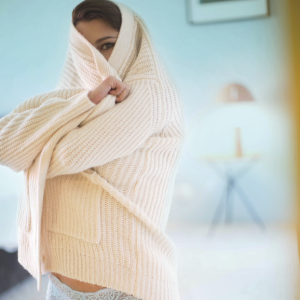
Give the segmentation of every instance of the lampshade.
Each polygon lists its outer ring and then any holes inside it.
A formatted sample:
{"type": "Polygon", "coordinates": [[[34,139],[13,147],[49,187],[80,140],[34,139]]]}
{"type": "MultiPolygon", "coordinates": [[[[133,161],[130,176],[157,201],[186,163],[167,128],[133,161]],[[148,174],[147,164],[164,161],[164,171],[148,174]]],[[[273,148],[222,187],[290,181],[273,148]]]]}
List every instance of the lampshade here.
{"type": "Polygon", "coordinates": [[[254,99],[252,95],[248,89],[244,86],[240,84],[236,83],[232,83],[227,85],[223,88],[221,90],[217,95],[215,102],[220,104],[242,102],[254,101],[254,99]]]}

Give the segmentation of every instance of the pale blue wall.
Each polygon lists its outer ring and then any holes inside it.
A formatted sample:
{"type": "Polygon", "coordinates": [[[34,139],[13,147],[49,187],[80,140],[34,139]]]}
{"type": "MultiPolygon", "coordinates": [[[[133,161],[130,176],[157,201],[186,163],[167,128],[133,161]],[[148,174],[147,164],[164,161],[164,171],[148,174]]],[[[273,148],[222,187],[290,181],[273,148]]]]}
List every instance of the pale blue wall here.
{"type": "MultiPolygon", "coordinates": [[[[258,19],[206,25],[192,25],[187,22],[185,0],[153,0],[149,1],[133,0],[121,1],[131,7],[142,16],[149,28],[156,46],[181,90],[187,124],[194,113],[211,102],[215,95],[224,84],[235,81],[245,84],[253,94],[257,101],[274,104],[286,101],[287,90],[286,43],[282,16],[283,12],[280,0],[270,0],[271,17],[258,19]]],[[[1,30],[0,41],[0,77],[2,98],[0,104],[0,113],[5,114],[12,110],[16,105],[31,96],[51,90],[55,87],[64,61],[67,48],[69,25],[72,10],[80,1],[64,0],[41,1],[1,0],[0,5],[0,26],[1,30]]],[[[171,218],[178,218],[198,221],[210,221],[216,205],[219,200],[219,195],[222,184],[208,168],[196,165],[184,153],[178,175],[171,214],[171,218]],[[207,179],[218,183],[212,191],[207,179]]],[[[287,168],[283,171],[279,168],[274,171],[259,168],[242,183],[246,191],[250,191],[253,204],[265,220],[278,220],[290,218],[293,210],[290,201],[290,195],[286,193],[292,188],[287,184],[289,176],[287,168]],[[286,181],[280,181],[283,176],[286,181]]],[[[286,133],[282,132],[275,142],[276,146],[274,160],[281,159],[280,164],[284,166],[290,150],[286,133]]],[[[249,216],[242,206],[237,203],[235,214],[236,220],[249,221],[249,216]]]]}

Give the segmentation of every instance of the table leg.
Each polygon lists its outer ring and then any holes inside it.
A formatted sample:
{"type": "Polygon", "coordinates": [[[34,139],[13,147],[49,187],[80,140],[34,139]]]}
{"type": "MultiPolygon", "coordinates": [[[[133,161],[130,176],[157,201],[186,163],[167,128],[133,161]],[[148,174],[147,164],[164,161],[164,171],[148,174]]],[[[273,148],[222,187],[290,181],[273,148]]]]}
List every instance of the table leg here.
{"type": "Polygon", "coordinates": [[[266,228],[263,222],[260,218],[256,211],[255,210],[251,205],[249,200],[247,198],[245,194],[236,182],[235,184],[235,188],[237,193],[239,194],[240,198],[248,210],[250,214],[250,215],[253,219],[263,230],[266,229],[266,228]]]}
{"type": "Polygon", "coordinates": [[[232,178],[229,176],[227,176],[227,187],[226,204],[226,210],[225,221],[227,224],[232,223],[232,211],[233,207],[232,202],[231,192],[233,183],[233,178],[232,178]]]}
{"type": "Polygon", "coordinates": [[[221,213],[222,213],[224,203],[225,204],[227,192],[227,185],[224,190],[224,195],[221,196],[221,199],[218,205],[214,215],[208,232],[208,236],[211,236],[215,227],[216,227],[217,222],[220,218],[221,213]],[[222,198],[224,197],[225,199],[222,198]]]}

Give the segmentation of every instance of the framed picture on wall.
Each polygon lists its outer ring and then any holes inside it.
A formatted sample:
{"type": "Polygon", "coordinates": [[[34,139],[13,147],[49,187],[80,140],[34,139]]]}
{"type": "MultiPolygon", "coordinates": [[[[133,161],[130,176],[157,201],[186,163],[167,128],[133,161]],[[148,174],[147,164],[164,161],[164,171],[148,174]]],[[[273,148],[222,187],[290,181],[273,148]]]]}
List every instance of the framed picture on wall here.
{"type": "Polygon", "coordinates": [[[260,17],[269,15],[268,0],[187,0],[187,5],[188,19],[192,24],[196,24],[227,21],[243,19],[260,17]]]}

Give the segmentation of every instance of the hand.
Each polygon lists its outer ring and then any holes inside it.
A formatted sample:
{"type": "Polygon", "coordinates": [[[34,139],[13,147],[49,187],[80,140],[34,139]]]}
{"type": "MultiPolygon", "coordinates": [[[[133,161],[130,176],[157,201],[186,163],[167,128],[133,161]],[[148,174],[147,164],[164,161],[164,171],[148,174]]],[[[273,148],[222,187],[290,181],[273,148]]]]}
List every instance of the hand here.
{"type": "Polygon", "coordinates": [[[103,98],[109,94],[117,96],[116,99],[116,103],[121,102],[126,99],[130,92],[130,86],[127,84],[119,80],[115,77],[111,75],[110,75],[97,86],[88,93],[89,98],[93,103],[98,104],[103,98]]]}

